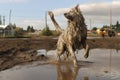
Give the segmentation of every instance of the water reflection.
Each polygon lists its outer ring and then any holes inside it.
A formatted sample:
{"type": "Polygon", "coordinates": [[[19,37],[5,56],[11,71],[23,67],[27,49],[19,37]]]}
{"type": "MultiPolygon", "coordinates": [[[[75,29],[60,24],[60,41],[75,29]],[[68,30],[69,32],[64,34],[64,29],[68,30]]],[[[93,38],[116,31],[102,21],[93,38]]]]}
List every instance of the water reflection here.
{"type": "Polygon", "coordinates": [[[110,53],[109,60],[109,71],[111,72],[112,60],[112,49],[110,49],[110,53]]]}
{"type": "Polygon", "coordinates": [[[88,80],[90,79],[86,76],[86,78],[85,76],[83,80],[88,80]]]}
{"type": "Polygon", "coordinates": [[[63,64],[65,65],[61,64],[58,64],[57,67],[57,72],[58,76],[57,80],[75,80],[77,75],[78,75],[79,68],[73,68],[68,64],[63,64]]]}
{"type": "MultiPolygon", "coordinates": [[[[76,78],[78,75],[80,67],[74,67],[69,64],[58,64],[57,67],[57,71],[58,77],[57,75],[57,80],[76,80],[76,78]]],[[[86,76],[82,78],[84,79],[82,80],[88,80],[90,79],[86,76]]]]}
{"type": "MultiPolygon", "coordinates": [[[[120,49],[117,53],[115,49],[95,49],[91,50],[91,53],[88,59],[84,59],[83,54],[84,50],[80,50],[78,55],[77,53],[77,59],[80,66],[79,68],[74,68],[72,64],[73,63],[62,62],[58,64],[55,63],[51,64],[44,62],[36,62],[32,64],[28,65],[28,64],[23,66],[23,65],[16,67],[19,69],[14,68],[3,71],[0,72],[0,80],[120,80],[120,49]]],[[[53,51],[48,51],[47,55],[52,57],[55,55],[56,51],[55,50],[53,51]]]]}

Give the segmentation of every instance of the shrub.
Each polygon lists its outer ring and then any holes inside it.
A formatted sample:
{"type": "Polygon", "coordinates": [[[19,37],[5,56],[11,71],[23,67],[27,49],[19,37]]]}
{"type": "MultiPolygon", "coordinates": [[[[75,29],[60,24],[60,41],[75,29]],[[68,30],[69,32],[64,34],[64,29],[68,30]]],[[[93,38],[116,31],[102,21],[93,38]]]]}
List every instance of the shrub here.
{"type": "Polygon", "coordinates": [[[51,36],[52,35],[52,31],[50,30],[48,26],[46,26],[42,31],[42,35],[47,36],[51,36]]]}

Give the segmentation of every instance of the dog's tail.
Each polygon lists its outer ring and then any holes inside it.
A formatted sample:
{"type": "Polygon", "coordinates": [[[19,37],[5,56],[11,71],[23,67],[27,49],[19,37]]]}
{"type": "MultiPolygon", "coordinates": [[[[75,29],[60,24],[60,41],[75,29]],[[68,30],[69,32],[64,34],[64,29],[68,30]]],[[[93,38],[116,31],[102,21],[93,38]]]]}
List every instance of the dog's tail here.
{"type": "Polygon", "coordinates": [[[59,25],[56,21],[54,17],[54,15],[52,11],[48,11],[48,13],[55,27],[58,32],[62,32],[63,31],[59,25]]]}

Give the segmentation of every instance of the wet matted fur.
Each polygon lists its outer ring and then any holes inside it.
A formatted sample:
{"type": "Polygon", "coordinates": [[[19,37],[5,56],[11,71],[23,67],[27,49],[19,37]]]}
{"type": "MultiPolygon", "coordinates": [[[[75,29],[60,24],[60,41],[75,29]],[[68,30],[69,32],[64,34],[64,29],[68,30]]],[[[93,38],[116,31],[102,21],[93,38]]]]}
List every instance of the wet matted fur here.
{"type": "Polygon", "coordinates": [[[68,56],[71,55],[72,57],[72,61],[73,59],[74,66],[77,66],[77,60],[75,54],[76,49],[79,49],[81,45],[86,49],[85,54],[84,58],[85,57],[86,59],[89,55],[89,47],[86,42],[87,38],[86,40],[87,34],[87,30],[84,18],[79,8],[79,5],[77,5],[68,12],[66,13],[64,13],[64,15],[67,19],[68,21],[68,25],[66,30],[62,30],[61,28],[54,18],[54,14],[50,11],[48,13],[52,21],[56,28],[56,30],[62,32],[60,36],[59,37],[57,44],[57,56],[59,61],[61,55],[66,52],[67,57],[68,56]]]}

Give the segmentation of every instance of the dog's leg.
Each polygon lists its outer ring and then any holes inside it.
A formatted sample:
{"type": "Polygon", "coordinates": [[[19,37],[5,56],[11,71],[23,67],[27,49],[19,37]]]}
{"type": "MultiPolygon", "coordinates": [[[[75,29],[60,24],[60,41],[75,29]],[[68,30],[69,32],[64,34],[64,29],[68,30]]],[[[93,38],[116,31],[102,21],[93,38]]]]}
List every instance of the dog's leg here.
{"type": "Polygon", "coordinates": [[[61,40],[60,38],[57,43],[57,61],[60,61],[60,56],[64,53],[65,49],[65,45],[64,44],[61,40]]]}
{"type": "Polygon", "coordinates": [[[88,58],[89,54],[89,51],[90,49],[87,43],[86,45],[85,53],[84,57],[87,58],[88,58]]]}
{"type": "Polygon", "coordinates": [[[71,45],[68,46],[68,51],[69,51],[72,57],[73,62],[75,67],[78,67],[77,60],[75,54],[71,45]]]}
{"type": "Polygon", "coordinates": [[[76,49],[76,54],[78,54],[78,49],[76,49]]]}
{"type": "Polygon", "coordinates": [[[60,59],[60,55],[57,55],[57,60],[58,62],[62,59],[60,59]]]}
{"type": "Polygon", "coordinates": [[[86,40],[83,44],[83,48],[85,49],[84,57],[87,58],[88,58],[89,54],[89,50],[90,50],[89,46],[86,42],[86,40]]]}
{"type": "Polygon", "coordinates": [[[68,61],[70,55],[68,51],[66,49],[66,52],[64,54],[64,60],[68,61]]]}
{"type": "Polygon", "coordinates": [[[60,57],[62,55],[63,51],[63,49],[57,48],[57,61],[59,62],[61,60],[60,57]]]}

